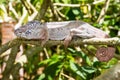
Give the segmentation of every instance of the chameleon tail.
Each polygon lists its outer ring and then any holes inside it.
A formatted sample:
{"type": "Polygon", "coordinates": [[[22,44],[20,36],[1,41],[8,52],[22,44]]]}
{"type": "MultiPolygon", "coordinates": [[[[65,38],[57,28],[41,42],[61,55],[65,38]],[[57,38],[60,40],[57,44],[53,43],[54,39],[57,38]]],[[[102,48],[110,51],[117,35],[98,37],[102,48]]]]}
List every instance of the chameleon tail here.
{"type": "Polygon", "coordinates": [[[98,49],[96,53],[96,57],[97,57],[99,61],[103,62],[107,62],[113,58],[114,57],[115,49],[114,47],[102,47],[98,49]]]}

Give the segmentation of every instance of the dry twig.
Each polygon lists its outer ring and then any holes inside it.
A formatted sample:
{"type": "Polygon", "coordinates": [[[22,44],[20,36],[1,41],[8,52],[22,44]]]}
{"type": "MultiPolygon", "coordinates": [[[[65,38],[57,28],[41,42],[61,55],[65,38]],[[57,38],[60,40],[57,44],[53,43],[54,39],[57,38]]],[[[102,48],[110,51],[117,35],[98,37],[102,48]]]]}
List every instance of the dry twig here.
{"type": "Polygon", "coordinates": [[[97,23],[101,24],[102,22],[103,24],[105,14],[106,14],[110,1],[111,0],[106,0],[106,1],[103,7],[99,16],[97,20],[97,23]]]}

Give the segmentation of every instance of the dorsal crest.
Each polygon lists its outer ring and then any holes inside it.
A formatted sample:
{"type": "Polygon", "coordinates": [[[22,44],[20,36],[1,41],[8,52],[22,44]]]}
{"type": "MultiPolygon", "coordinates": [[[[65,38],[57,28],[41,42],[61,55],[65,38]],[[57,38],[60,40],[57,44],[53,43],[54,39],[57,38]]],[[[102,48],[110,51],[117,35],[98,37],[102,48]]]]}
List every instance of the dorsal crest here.
{"type": "Polygon", "coordinates": [[[23,26],[28,28],[29,28],[29,29],[37,27],[41,25],[42,23],[40,21],[34,20],[35,21],[30,21],[25,25],[23,26]]]}

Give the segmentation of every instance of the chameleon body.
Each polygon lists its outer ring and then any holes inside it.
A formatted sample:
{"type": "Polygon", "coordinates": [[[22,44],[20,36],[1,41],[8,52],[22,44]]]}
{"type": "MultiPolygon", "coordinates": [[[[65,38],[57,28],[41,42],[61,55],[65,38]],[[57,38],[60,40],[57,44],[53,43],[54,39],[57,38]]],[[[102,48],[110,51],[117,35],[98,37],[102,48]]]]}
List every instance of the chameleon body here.
{"type": "Polygon", "coordinates": [[[42,44],[44,45],[46,41],[50,40],[48,39],[53,40],[64,40],[64,44],[67,46],[71,40],[73,36],[76,36],[82,38],[105,38],[109,36],[103,31],[94,27],[87,23],[82,21],[72,21],[56,22],[52,22],[40,23],[39,21],[35,20],[36,21],[31,21],[26,24],[15,30],[15,35],[16,33],[17,37],[28,39],[38,39],[42,40],[42,44]]]}
{"type": "MultiPolygon", "coordinates": [[[[17,37],[28,39],[40,39],[42,41],[41,45],[43,46],[46,42],[47,41],[50,39],[51,40],[64,40],[64,44],[66,48],[74,36],[82,38],[105,38],[109,37],[105,32],[101,30],[96,28],[85,22],[81,21],[73,21],[57,22],[52,22],[40,23],[39,21],[35,20],[36,21],[31,21],[17,29],[16,29],[14,33],[15,33],[17,37]]],[[[114,48],[109,47],[107,48],[99,48],[97,52],[96,57],[101,61],[106,61],[104,62],[108,61],[114,56],[115,50],[114,48]],[[110,53],[110,57],[109,55],[110,53]],[[101,58],[102,57],[104,58],[101,58]]]]}

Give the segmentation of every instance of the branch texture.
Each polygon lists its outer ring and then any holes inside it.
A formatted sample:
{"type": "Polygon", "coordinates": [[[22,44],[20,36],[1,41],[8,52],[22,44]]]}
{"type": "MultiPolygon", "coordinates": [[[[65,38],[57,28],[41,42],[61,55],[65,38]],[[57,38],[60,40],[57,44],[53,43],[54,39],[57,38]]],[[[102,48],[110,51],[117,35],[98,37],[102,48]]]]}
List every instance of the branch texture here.
{"type": "MultiPolygon", "coordinates": [[[[116,45],[120,45],[120,38],[116,38],[118,37],[114,38],[105,38],[107,39],[103,38],[98,38],[84,39],[73,39],[69,45],[70,46],[74,46],[75,45],[76,46],[85,44],[92,45],[109,45],[113,46],[116,45]]],[[[1,54],[10,48],[16,45],[23,44],[21,43],[28,44],[37,45],[41,46],[41,41],[39,40],[33,40],[19,39],[15,39],[5,44],[0,47],[0,54],[1,54]]],[[[45,47],[49,47],[57,45],[65,45],[63,44],[64,42],[63,41],[59,41],[49,40],[49,42],[48,40],[44,46],[45,47]]]]}
{"type": "MultiPolygon", "coordinates": [[[[118,38],[105,38],[107,39],[103,38],[92,38],[90,39],[73,39],[69,45],[70,46],[76,45],[75,46],[86,44],[91,45],[120,45],[120,39],[118,38]]],[[[58,41],[50,40],[46,42],[45,47],[48,47],[56,45],[65,45],[63,43],[65,42],[61,41],[58,41]]],[[[41,41],[40,40],[34,41],[36,40],[21,40],[20,42],[27,44],[40,45],[41,45],[41,41]]],[[[18,38],[18,40],[19,40],[19,39],[18,38]]]]}
{"type": "Polygon", "coordinates": [[[95,79],[93,80],[119,80],[120,78],[120,62],[117,63],[117,64],[106,71],[101,75],[95,79]]]}

